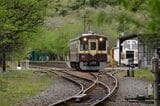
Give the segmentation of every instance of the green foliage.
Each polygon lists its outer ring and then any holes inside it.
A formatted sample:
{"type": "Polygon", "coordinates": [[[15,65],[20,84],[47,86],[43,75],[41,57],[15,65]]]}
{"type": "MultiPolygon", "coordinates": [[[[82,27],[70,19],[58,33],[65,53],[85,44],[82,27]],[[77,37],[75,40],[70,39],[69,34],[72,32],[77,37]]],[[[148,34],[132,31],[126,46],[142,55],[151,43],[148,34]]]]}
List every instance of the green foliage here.
{"type": "Polygon", "coordinates": [[[84,6],[84,1],[86,0],[55,0],[50,2],[48,7],[49,7],[48,11],[48,15],[53,16],[57,15],[60,16],[66,16],[70,11],[74,11],[78,9],[82,8],[83,4],[84,6]]]}
{"type": "Polygon", "coordinates": [[[81,24],[79,23],[75,23],[77,24],[68,24],[53,31],[50,31],[46,29],[41,30],[40,34],[32,40],[32,42],[31,46],[32,50],[40,51],[43,52],[48,53],[48,52],[52,53],[61,54],[66,54],[64,55],[68,54],[69,50],[69,40],[79,33],[82,32],[82,28],[83,29],[81,24]]]}
{"type": "MultiPolygon", "coordinates": [[[[160,1],[158,0],[129,0],[131,1],[125,0],[121,0],[121,4],[122,3],[124,8],[128,10],[127,11],[136,13],[132,16],[138,15],[142,17],[141,18],[144,20],[142,22],[140,18],[138,21],[137,20],[138,19],[133,19],[135,20],[134,22],[133,20],[134,24],[136,24],[138,23],[135,23],[136,21],[138,22],[139,21],[138,25],[143,25],[139,27],[143,28],[143,32],[146,33],[151,33],[149,34],[155,33],[159,33],[160,27],[160,18],[159,20],[160,12],[160,1]]],[[[129,17],[129,19],[132,19],[132,17],[129,17]]]]}
{"type": "Polygon", "coordinates": [[[16,105],[21,102],[25,99],[32,96],[36,95],[41,92],[41,91],[45,89],[51,84],[52,80],[52,76],[48,74],[42,74],[38,73],[34,74],[33,71],[24,71],[26,70],[20,71],[14,70],[10,70],[10,71],[4,74],[0,73],[0,99],[1,97],[0,104],[1,106],[5,106],[16,105]]]}
{"type": "Polygon", "coordinates": [[[108,15],[103,11],[100,11],[97,16],[97,23],[99,26],[105,23],[105,22],[107,18],[106,16],[108,15]]]}
{"type": "Polygon", "coordinates": [[[6,92],[7,91],[8,83],[4,81],[0,80],[0,92],[6,92]]]}
{"type": "MultiPolygon", "coordinates": [[[[33,50],[41,51],[46,52],[51,52],[59,54],[67,54],[68,52],[68,48],[69,40],[74,37],[78,35],[77,33],[82,33],[84,20],[83,17],[86,16],[85,20],[86,22],[86,27],[87,31],[90,30],[94,31],[97,33],[106,35],[109,38],[110,46],[115,46],[117,37],[118,37],[121,32],[129,33],[136,32],[141,32],[146,33],[149,31],[154,32],[158,32],[160,27],[159,26],[160,20],[158,17],[160,16],[159,1],[157,0],[153,1],[151,0],[147,1],[141,0],[129,0],[131,1],[125,0],[53,0],[55,1],[50,1],[49,5],[47,9],[47,15],[45,23],[46,29],[41,29],[40,33],[37,33],[38,36],[33,37],[33,39],[28,41],[32,42],[34,42],[30,44],[30,51],[33,50]]],[[[4,14],[6,12],[0,12],[0,14],[4,14]]],[[[13,27],[9,26],[7,26],[11,28],[13,27]]]]}
{"type": "Polygon", "coordinates": [[[45,8],[47,4],[48,3],[44,1],[46,0],[7,0],[0,0],[1,4],[0,5],[0,27],[1,25],[0,32],[0,49],[1,51],[11,53],[16,51],[17,52],[21,51],[22,50],[26,47],[27,43],[32,37],[39,27],[40,26],[42,25],[44,20],[45,8]]]}
{"type": "Polygon", "coordinates": [[[135,70],[135,76],[137,77],[144,78],[151,82],[155,81],[154,80],[154,76],[152,72],[150,70],[146,69],[137,69],[139,70],[135,70]]]}
{"type": "Polygon", "coordinates": [[[98,3],[99,0],[89,0],[89,5],[93,7],[95,7],[98,3]]]}
{"type": "Polygon", "coordinates": [[[150,3],[149,7],[150,6],[149,10],[151,18],[150,22],[149,23],[149,28],[152,32],[157,33],[159,33],[160,31],[160,18],[159,20],[160,14],[160,1],[158,0],[153,0],[155,1],[150,0],[149,5],[150,3]]]}
{"type": "Polygon", "coordinates": [[[88,0],[88,3],[87,4],[92,7],[98,8],[99,7],[104,8],[108,5],[117,5],[121,2],[118,0],[88,0]]]}
{"type": "Polygon", "coordinates": [[[60,15],[65,16],[70,13],[72,13],[72,11],[78,11],[87,7],[100,8],[104,8],[108,6],[106,5],[113,5],[113,6],[118,4],[121,2],[118,0],[55,0],[51,2],[49,6],[49,10],[48,12],[50,13],[47,13],[51,16],[60,15]],[[64,12],[65,9],[65,14],[60,14],[64,12]]]}
{"type": "Polygon", "coordinates": [[[121,0],[121,2],[125,8],[129,10],[130,11],[135,12],[141,9],[141,6],[147,1],[143,0],[129,0],[131,1],[125,0],[121,0]]]}

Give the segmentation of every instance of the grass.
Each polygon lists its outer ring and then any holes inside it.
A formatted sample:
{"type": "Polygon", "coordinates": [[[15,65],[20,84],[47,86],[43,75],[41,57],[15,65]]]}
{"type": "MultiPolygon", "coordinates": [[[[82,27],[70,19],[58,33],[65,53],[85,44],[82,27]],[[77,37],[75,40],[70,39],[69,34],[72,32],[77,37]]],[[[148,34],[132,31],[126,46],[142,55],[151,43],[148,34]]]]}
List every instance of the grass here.
{"type": "Polygon", "coordinates": [[[11,70],[5,73],[0,73],[0,106],[8,106],[12,105],[13,106],[20,102],[21,102],[25,99],[32,96],[36,95],[41,92],[45,89],[50,85],[52,81],[51,78],[52,76],[48,74],[42,74],[38,73],[34,74],[33,71],[18,70],[11,70]]]}
{"type": "Polygon", "coordinates": [[[155,81],[154,80],[154,76],[152,72],[150,70],[146,69],[137,69],[139,70],[135,70],[135,77],[137,77],[144,78],[151,82],[155,81]]]}

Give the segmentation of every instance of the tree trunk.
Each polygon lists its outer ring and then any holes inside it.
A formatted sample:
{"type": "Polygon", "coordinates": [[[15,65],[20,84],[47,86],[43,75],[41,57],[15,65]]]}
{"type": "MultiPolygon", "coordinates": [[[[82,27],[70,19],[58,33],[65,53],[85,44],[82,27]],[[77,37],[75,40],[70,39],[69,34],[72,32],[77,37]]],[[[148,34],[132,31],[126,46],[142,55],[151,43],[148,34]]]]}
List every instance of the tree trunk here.
{"type": "Polygon", "coordinates": [[[6,54],[7,53],[3,52],[2,61],[2,71],[5,72],[6,72],[6,54]]]}

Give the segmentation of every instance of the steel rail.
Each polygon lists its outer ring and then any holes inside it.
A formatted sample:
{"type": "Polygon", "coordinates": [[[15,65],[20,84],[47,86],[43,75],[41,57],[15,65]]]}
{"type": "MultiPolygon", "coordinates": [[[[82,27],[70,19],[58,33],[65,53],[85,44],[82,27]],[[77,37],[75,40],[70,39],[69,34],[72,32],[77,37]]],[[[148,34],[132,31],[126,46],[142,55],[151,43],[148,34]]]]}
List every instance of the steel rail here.
{"type": "MultiPolygon", "coordinates": [[[[84,92],[82,94],[86,94],[91,91],[90,91],[96,84],[99,84],[100,86],[103,87],[104,89],[107,90],[108,93],[107,94],[105,97],[102,98],[103,98],[93,103],[91,103],[91,105],[90,106],[94,106],[103,102],[103,101],[106,100],[107,98],[109,98],[113,91],[113,90],[111,90],[109,86],[98,80],[98,75],[95,75],[93,73],[88,73],[94,77],[95,77],[96,80],[94,80],[94,83],[88,89],[84,90],[84,92]]],[[[82,78],[83,79],[91,80],[91,79],[88,79],[88,78],[82,78]]],[[[70,74],[70,75],[77,76],[69,73],[66,74],[70,74]]],[[[79,77],[78,75],[77,77],[79,77]]],[[[65,72],[66,73],[66,72],[65,72]]],[[[80,77],[81,78],[81,77],[80,77]]],[[[92,80],[93,81],[93,80],[92,80]]],[[[64,101],[65,102],[65,101],[64,101]]],[[[58,104],[57,104],[58,105],[58,104]]],[[[52,106],[53,106],[53,105],[52,106]]]]}
{"type": "MultiPolygon", "coordinates": [[[[111,97],[118,87],[118,81],[116,77],[115,77],[111,74],[105,73],[105,75],[106,75],[113,78],[114,80],[115,85],[114,86],[112,90],[109,88],[110,90],[108,94],[100,100],[91,105],[91,106],[95,106],[99,104],[104,102],[104,101],[110,97],[111,97]]],[[[102,81],[101,84],[102,82],[105,86],[106,84],[105,85],[102,81]]],[[[108,87],[109,87],[109,86],[108,85],[108,87]]]]}
{"type": "Polygon", "coordinates": [[[47,105],[49,106],[54,106],[60,104],[64,102],[72,99],[76,96],[82,93],[84,89],[84,86],[78,82],[67,77],[60,75],[57,73],[53,71],[49,71],[52,73],[56,73],[55,74],[61,77],[74,83],[81,86],[81,90],[76,94],[63,100],[59,100],[58,102],[47,105]]]}
{"type": "MultiPolygon", "coordinates": [[[[86,94],[88,92],[93,88],[94,88],[94,87],[96,84],[98,80],[98,77],[91,73],[88,74],[92,75],[94,78],[95,76],[95,80],[93,80],[89,79],[93,82],[92,85],[83,91],[82,94],[86,94]]],[[[87,78],[86,80],[88,80],[87,78]]]]}
{"type": "MultiPolygon", "coordinates": [[[[92,85],[85,89],[84,90],[84,86],[83,85],[79,83],[81,87],[82,89],[83,87],[83,91],[81,88],[81,91],[75,95],[67,98],[68,99],[61,100],[55,103],[49,105],[49,106],[53,106],[62,104],[73,99],[78,95],[82,94],[86,94],[90,92],[94,87],[95,89],[96,84],[100,85],[101,87],[105,88],[106,91],[107,89],[107,95],[95,102],[90,105],[91,106],[95,106],[99,104],[104,102],[104,101],[110,97],[111,97],[118,87],[118,82],[117,78],[113,76],[114,74],[115,73],[111,74],[106,73],[104,74],[110,77],[114,80],[114,86],[112,90],[108,85],[103,83],[104,82],[99,81],[98,76],[93,74],[93,73],[90,72],[89,74],[93,76],[95,79],[93,80],[94,79],[90,79],[82,77],[75,75],[72,74],[66,71],[63,71],[67,69],[62,68],[56,68],[46,67],[34,66],[37,68],[46,69],[50,71],[50,72],[54,72],[55,74],[55,71],[59,71],[70,75],[75,77],[79,77],[78,78],[90,81],[92,81],[92,85]]],[[[66,78],[67,80],[71,80],[70,78],[66,78]]]]}
{"type": "Polygon", "coordinates": [[[37,72],[42,73],[40,72],[44,73],[48,73],[47,74],[49,73],[47,72],[54,73],[59,76],[66,80],[67,80],[79,86],[80,86],[80,91],[74,95],[63,100],[59,100],[58,102],[47,105],[49,106],[53,106],[63,102],[66,101],[73,99],[74,97],[80,94],[84,91],[84,86],[80,83],[74,80],[72,80],[72,79],[61,75],[54,71],[45,71],[43,70],[37,71],[37,70],[33,72],[36,73],[37,72]]]}
{"type": "MultiPolygon", "coordinates": [[[[81,77],[79,76],[77,76],[67,72],[68,71],[60,71],[61,73],[65,73],[74,77],[78,77],[77,78],[89,81],[93,82],[92,83],[88,88],[84,89],[82,90],[84,91],[80,91],[82,92],[78,94],[63,100],[57,102],[49,105],[50,106],[54,106],[67,103],[67,101],[69,101],[75,98],[79,95],[81,95],[85,94],[90,91],[90,89],[94,88],[94,85],[95,87],[98,80],[98,77],[95,76],[91,74],[91,75],[95,77],[95,80],[90,79],[81,77]]],[[[54,71],[49,70],[52,72],[54,71]]]]}

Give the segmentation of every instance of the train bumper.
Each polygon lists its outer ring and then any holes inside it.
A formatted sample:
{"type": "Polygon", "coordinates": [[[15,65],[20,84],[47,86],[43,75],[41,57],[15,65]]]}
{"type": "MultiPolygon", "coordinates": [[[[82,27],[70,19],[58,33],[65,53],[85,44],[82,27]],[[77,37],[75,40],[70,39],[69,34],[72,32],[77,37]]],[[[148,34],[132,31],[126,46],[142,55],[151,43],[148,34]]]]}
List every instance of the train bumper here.
{"type": "Polygon", "coordinates": [[[106,66],[106,62],[80,62],[80,66],[81,70],[103,70],[106,66]]]}

